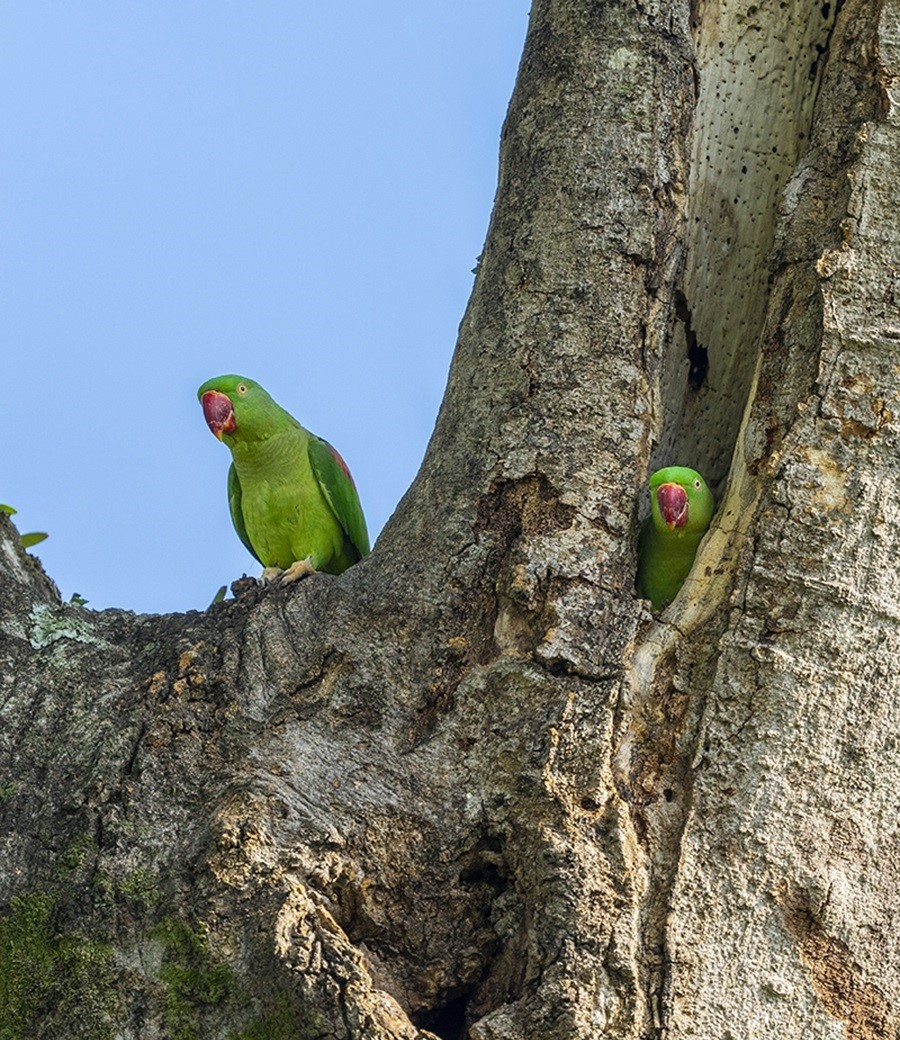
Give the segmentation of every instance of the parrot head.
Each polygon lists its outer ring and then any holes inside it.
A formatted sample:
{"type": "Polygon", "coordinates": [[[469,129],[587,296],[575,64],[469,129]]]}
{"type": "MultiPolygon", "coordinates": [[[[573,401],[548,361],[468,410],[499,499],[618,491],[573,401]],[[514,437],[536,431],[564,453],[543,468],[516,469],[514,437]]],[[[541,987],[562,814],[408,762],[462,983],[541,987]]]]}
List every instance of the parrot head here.
{"type": "Polygon", "coordinates": [[[714,499],[703,477],[695,470],[685,467],[673,466],[656,471],[650,479],[651,512],[655,526],[672,532],[679,531],[689,532],[706,531],[715,508],[714,499]]]}
{"type": "Polygon", "coordinates": [[[231,374],[210,379],[199,388],[198,393],[205,419],[212,433],[220,440],[230,445],[236,440],[251,440],[267,436],[271,428],[271,417],[280,410],[273,400],[259,384],[245,377],[231,374]]]}

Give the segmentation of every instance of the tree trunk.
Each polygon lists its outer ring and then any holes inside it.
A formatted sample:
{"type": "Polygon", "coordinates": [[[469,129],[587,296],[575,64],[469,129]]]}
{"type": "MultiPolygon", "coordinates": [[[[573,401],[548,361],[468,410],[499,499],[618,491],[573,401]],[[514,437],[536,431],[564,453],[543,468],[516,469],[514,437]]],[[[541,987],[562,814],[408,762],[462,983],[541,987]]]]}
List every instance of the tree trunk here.
{"type": "Polygon", "coordinates": [[[900,988],[898,791],[900,787],[900,589],[897,584],[900,235],[898,228],[900,0],[645,2],[537,0],[503,139],[496,206],[439,419],[420,473],[368,559],[338,578],[318,574],[287,590],[240,583],[237,597],[200,614],[144,616],[65,605],[0,514],[0,741],[4,855],[0,864],[0,1038],[121,1038],[556,1040],[579,1038],[897,1037],[900,988]],[[671,461],[698,467],[718,489],[720,507],[683,592],[660,618],[634,597],[635,536],[649,470],[671,461]]]}

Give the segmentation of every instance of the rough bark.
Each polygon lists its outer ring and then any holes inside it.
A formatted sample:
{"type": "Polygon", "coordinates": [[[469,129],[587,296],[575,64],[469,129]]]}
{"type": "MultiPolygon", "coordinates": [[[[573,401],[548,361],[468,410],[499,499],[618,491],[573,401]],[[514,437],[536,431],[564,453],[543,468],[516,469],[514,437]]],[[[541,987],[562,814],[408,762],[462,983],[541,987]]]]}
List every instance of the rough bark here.
{"type": "Polygon", "coordinates": [[[898,515],[898,228],[898,0],[743,4],[537,0],[503,139],[495,212],[434,435],[419,475],[368,559],[338,578],[318,574],[289,590],[241,584],[237,597],[202,614],[156,617],[65,605],[0,514],[0,807],[3,817],[0,875],[0,1037],[263,1038],[542,1040],[584,1037],[896,1037],[900,997],[897,862],[900,599],[893,563],[898,515]],[[683,594],[657,619],[634,597],[634,541],[648,469],[665,460],[697,465],[719,485],[720,509],[683,594]]]}

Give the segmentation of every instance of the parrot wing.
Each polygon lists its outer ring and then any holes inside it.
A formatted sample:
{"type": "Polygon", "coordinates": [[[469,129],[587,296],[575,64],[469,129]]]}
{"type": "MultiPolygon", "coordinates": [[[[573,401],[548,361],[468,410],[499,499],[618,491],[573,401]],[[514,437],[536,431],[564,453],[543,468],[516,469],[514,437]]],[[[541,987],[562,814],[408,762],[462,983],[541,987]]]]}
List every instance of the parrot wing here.
{"type": "Polygon", "coordinates": [[[356,488],[349,470],[341,456],[329,443],[311,434],[307,447],[314,475],[329,505],[350,541],[360,556],[365,556],[370,550],[366,524],[356,488]]]}
{"type": "Polygon", "coordinates": [[[228,477],[228,498],[233,525],[241,541],[254,558],[261,562],[251,543],[246,531],[241,506],[241,489],[240,482],[233,463],[229,466],[228,477]]]}

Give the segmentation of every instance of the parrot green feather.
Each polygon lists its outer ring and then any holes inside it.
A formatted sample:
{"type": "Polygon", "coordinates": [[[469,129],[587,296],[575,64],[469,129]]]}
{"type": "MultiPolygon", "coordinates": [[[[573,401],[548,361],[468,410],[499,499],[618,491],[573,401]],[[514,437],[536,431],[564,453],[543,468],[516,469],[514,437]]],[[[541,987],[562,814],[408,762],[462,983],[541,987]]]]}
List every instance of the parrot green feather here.
{"type": "Polygon", "coordinates": [[[331,445],[322,439],[311,436],[308,449],[310,461],[317,480],[333,512],[339,519],[352,544],[363,554],[369,551],[367,527],[357,492],[343,459],[331,445]]]}
{"type": "Polygon", "coordinates": [[[245,548],[261,563],[250,541],[245,528],[241,508],[241,487],[233,461],[228,470],[228,497],[230,512],[234,528],[245,548]]]}
{"type": "Polygon", "coordinates": [[[252,380],[236,375],[224,375],[205,382],[198,392],[210,430],[230,448],[233,460],[228,475],[228,498],[233,524],[242,543],[264,567],[290,568],[297,561],[309,560],[314,569],[339,574],[370,552],[365,520],[353,480],[341,457],[328,443],[309,432],[252,380]]]}
{"type": "Polygon", "coordinates": [[[656,471],[650,478],[651,515],[644,521],[639,534],[637,584],[639,594],[651,601],[654,610],[660,610],[674,599],[692,567],[698,546],[709,526],[715,509],[715,501],[703,477],[696,471],[687,467],[673,466],[656,471]]]}

